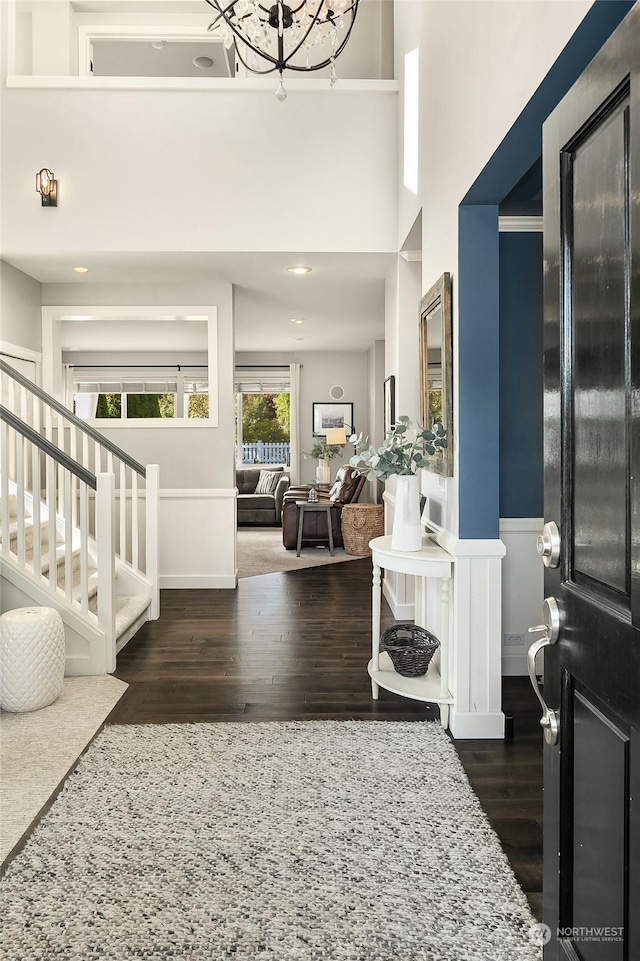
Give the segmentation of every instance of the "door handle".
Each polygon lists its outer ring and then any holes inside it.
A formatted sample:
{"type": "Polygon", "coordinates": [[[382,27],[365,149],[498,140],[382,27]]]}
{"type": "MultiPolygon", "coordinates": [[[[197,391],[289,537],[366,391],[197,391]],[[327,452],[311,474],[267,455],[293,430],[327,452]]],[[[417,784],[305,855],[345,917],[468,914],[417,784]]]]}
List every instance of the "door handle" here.
{"type": "Polygon", "coordinates": [[[552,746],[557,743],[559,731],[559,716],[557,712],[549,708],[544,699],[538,680],[536,672],[536,657],[539,652],[553,643],[547,634],[533,643],[529,649],[527,656],[528,671],[531,683],[542,707],[543,715],[540,721],[543,730],[546,743],[552,746]]]}
{"type": "Polygon", "coordinates": [[[529,628],[529,633],[542,633],[542,637],[533,643],[529,649],[527,656],[527,661],[529,677],[534,690],[540,702],[543,713],[540,723],[543,729],[546,743],[552,746],[557,743],[559,731],[559,713],[548,707],[545,701],[538,680],[536,670],[536,658],[539,652],[546,647],[556,643],[560,633],[561,618],[559,606],[554,597],[546,597],[543,604],[543,610],[544,624],[529,628]]]}

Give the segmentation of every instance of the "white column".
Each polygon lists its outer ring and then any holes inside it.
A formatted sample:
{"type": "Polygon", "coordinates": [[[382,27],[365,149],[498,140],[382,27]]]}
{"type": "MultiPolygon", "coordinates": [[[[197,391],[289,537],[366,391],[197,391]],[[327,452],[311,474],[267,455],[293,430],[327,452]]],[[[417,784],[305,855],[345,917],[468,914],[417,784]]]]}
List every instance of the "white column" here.
{"type": "Polygon", "coordinates": [[[501,702],[501,603],[502,578],[501,569],[505,548],[500,539],[490,540],[460,540],[455,545],[454,627],[452,648],[453,662],[451,671],[454,705],[451,714],[450,728],[454,738],[502,738],[504,734],[504,718],[501,702]]]}

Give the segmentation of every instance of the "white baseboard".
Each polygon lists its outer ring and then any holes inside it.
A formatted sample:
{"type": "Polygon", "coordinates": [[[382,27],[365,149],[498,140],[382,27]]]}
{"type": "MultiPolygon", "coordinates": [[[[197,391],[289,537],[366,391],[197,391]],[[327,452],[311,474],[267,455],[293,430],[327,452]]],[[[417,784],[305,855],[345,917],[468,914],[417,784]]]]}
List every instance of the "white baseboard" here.
{"type": "Polygon", "coordinates": [[[454,739],[504,739],[504,716],[503,712],[489,713],[457,713],[453,707],[450,717],[450,730],[454,739]]]}
{"type": "Polygon", "coordinates": [[[159,579],[160,585],[160,589],[235,589],[237,585],[237,579],[232,575],[161,575],[159,579]]]}
{"type": "Polygon", "coordinates": [[[502,676],[525,676],[528,674],[527,655],[525,653],[514,655],[502,655],[502,676]]]}
{"type": "Polygon", "coordinates": [[[383,594],[391,609],[392,614],[396,620],[413,620],[415,615],[415,605],[407,603],[399,603],[386,577],[383,582],[383,594]]]}

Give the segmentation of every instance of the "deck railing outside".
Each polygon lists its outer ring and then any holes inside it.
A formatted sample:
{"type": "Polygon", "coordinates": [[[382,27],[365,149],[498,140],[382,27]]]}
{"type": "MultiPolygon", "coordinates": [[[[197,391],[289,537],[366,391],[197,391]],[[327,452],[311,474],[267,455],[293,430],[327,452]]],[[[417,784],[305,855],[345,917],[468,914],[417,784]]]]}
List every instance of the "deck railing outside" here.
{"type": "Polygon", "coordinates": [[[269,465],[280,464],[289,465],[290,445],[288,442],[266,442],[258,441],[256,442],[247,442],[242,444],[242,464],[262,464],[269,465]]]}

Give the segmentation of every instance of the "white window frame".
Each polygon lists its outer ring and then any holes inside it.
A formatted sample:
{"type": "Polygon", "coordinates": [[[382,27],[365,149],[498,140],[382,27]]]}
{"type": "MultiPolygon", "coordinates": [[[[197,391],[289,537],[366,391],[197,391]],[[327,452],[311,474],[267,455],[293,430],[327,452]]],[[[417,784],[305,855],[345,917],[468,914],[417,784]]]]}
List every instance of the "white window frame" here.
{"type": "MultiPolygon", "coordinates": [[[[162,320],[207,321],[207,360],[209,388],[209,418],[166,418],[108,419],[109,427],[120,429],[144,428],[159,429],[197,429],[219,427],[218,328],[217,317],[218,311],[216,305],[146,306],[103,306],[67,305],[63,306],[43,306],[42,311],[42,388],[71,409],[73,397],[68,388],[68,372],[63,369],[61,339],[61,323],[70,320],[81,322],[117,320],[132,320],[155,321],[162,320]]],[[[103,419],[93,419],[86,422],[97,428],[104,427],[107,422],[103,419]]]]}

